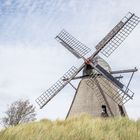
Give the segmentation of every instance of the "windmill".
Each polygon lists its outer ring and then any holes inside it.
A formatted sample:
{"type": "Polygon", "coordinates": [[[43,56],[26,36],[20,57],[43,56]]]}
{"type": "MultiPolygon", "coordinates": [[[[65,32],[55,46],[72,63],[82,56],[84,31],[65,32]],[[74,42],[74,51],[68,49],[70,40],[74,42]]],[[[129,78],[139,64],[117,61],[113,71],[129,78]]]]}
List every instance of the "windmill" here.
{"type": "Polygon", "coordinates": [[[67,31],[63,30],[56,36],[56,40],[60,43],[67,49],[75,56],[79,59],[83,59],[84,61],[82,65],[78,69],[74,66],[71,67],[59,80],[40,96],[36,100],[37,104],[42,108],[55,96],[68,84],[69,84],[76,89],[76,92],[73,99],[72,103],[68,112],[67,117],[78,115],[82,113],[87,113],[97,117],[102,116],[106,117],[107,116],[123,116],[127,115],[127,114],[123,105],[131,99],[133,99],[134,93],[129,89],[129,85],[131,81],[134,74],[137,70],[136,68],[132,69],[124,70],[112,71],[110,67],[105,60],[98,56],[99,53],[101,53],[105,56],[108,57],[116,50],[132,31],[137,25],[140,21],[140,18],[134,14],[129,12],[102,40],[95,46],[96,50],[90,57],[86,58],[86,54],[90,52],[90,49],[85,45],[79,41],[70,34],[67,31]],[[131,77],[126,87],[120,80],[123,76],[113,76],[116,74],[122,74],[125,73],[131,73],[131,77]],[[71,84],[71,80],[79,79],[82,79],[79,84],[77,89],[71,84]],[[83,76],[75,76],[82,71],[83,69],[83,76]]]}

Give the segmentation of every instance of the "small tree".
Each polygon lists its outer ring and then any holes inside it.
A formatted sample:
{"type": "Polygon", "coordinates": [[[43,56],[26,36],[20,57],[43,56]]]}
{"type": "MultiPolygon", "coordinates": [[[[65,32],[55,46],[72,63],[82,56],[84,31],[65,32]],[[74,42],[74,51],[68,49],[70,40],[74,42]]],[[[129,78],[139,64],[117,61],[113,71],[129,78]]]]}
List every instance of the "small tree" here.
{"type": "Polygon", "coordinates": [[[29,100],[20,100],[13,102],[10,106],[5,113],[6,115],[6,116],[2,118],[2,124],[6,127],[11,126],[15,126],[19,124],[28,122],[33,121],[37,118],[35,118],[36,114],[35,111],[35,107],[31,104],[30,104],[29,100]]]}

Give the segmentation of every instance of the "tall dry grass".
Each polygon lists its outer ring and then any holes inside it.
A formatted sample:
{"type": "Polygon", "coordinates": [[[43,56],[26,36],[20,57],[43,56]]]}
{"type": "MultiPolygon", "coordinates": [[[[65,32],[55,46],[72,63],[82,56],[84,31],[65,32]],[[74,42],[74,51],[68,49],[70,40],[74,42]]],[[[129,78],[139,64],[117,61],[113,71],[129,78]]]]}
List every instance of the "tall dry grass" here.
{"type": "Polygon", "coordinates": [[[136,121],[130,120],[127,118],[113,118],[105,119],[97,118],[93,118],[87,115],[82,115],[82,116],[65,120],[60,120],[52,121],[45,119],[38,122],[35,122],[27,124],[17,125],[19,126],[9,128],[1,131],[0,134],[0,140],[140,140],[140,120],[136,121]]]}

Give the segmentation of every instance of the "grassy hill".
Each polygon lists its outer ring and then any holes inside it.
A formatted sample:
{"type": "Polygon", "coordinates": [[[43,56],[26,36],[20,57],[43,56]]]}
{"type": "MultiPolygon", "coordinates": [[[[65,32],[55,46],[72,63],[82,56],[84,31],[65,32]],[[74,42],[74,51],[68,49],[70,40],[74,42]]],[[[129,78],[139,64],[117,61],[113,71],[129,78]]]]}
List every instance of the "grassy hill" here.
{"type": "Polygon", "coordinates": [[[19,126],[9,128],[1,131],[0,134],[0,140],[140,140],[140,120],[136,121],[130,120],[127,118],[104,119],[98,118],[93,118],[89,116],[85,115],[82,115],[82,116],[75,118],[64,120],[60,120],[52,121],[45,119],[38,122],[34,122],[26,124],[18,125],[19,126]]]}

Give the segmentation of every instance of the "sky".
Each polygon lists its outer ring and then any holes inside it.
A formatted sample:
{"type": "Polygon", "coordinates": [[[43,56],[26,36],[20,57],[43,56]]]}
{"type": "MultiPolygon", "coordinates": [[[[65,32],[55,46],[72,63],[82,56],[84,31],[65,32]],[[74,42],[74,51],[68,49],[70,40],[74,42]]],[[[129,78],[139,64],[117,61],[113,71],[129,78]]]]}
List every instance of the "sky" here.
{"type": "MultiPolygon", "coordinates": [[[[44,118],[55,119],[64,119],[67,113],[75,92],[75,90],[68,85],[42,109],[40,110],[38,106],[34,100],[59,79],[70,67],[79,65],[82,62],[76,58],[55,40],[55,36],[63,29],[65,29],[83,43],[87,45],[94,53],[95,49],[95,46],[129,11],[140,17],[140,0],[60,0],[7,0],[0,0],[0,77],[0,118],[4,116],[4,113],[9,105],[13,102],[19,99],[28,99],[37,107],[37,118],[40,119],[44,118]]],[[[139,69],[140,65],[140,42],[139,38],[140,34],[140,26],[139,24],[121,46],[108,58],[106,58],[101,55],[110,65],[113,70],[124,69],[128,69],[136,67],[139,69]]],[[[135,94],[134,99],[126,104],[126,109],[130,118],[135,119],[140,118],[140,96],[139,91],[140,75],[139,70],[134,76],[133,80],[131,83],[130,88],[135,94]]],[[[74,83],[76,87],[79,81],[78,81],[74,83]]],[[[128,80],[128,75],[126,75],[126,80],[128,80]]]]}

